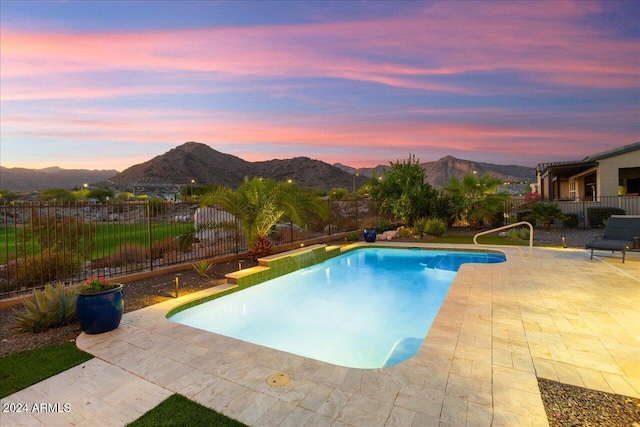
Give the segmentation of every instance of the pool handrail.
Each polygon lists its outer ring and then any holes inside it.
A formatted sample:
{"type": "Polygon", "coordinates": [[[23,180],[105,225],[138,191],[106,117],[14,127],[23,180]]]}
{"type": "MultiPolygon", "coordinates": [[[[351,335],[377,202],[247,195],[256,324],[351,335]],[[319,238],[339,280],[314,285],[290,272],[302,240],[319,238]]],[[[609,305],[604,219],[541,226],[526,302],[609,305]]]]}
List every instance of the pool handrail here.
{"type": "Polygon", "coordinates": [[[501,231],[507,229],[522,225],[526,225],[530,227],[529,248],[529,256],[533,258],[533,247],[534,229],[532,224],[526,221],[521,221],[516,223],[485,231],[474,234],[473,241],[476,246],[489,246],[508,247],[512,248],[513,247],[517,248],[524,256],[524,252],[521,247],[516,246],[502,245],[482,245],[477,242],[477,237],[495,232],[501,231]]]}

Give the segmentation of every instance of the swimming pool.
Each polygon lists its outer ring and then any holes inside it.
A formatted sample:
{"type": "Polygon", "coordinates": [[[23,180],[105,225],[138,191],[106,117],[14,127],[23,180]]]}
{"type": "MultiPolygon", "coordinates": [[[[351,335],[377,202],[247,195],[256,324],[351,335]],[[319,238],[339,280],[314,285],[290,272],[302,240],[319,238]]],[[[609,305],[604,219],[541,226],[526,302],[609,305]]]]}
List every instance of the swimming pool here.
{"type": "Polygon", "coordinates": [[[413,357],[419,349],[442,303],[460,265],[467,262],[480,263],[505,262],[505,256],[498,253],[379,248],[360,248],[326,261],[214,300],[203,303],[174,314],[169,319],[175,322],[227,336],[341,366],[368,369],[391,366],[413,357]]]}

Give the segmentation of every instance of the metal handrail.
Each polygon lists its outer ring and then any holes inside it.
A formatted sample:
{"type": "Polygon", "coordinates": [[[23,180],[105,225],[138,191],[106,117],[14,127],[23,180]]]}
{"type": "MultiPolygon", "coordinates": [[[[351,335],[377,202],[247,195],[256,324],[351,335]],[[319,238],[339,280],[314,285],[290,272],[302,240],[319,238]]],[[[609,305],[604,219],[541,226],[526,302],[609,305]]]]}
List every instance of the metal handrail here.
{"type": "MultiPolygon", "coordinates": [[[[495,232],[501,231],[507,229],[522,225],[528,225],[530,229],[529,248],[529,256],[533,258],[533,247],[534,229],[532,224],[526,221],[523,221],[512,224],[493,229],[478,233],[474,236],[473,241],[476,246],[500,246],[505,247],[508,245],[480,245],[477,241],[477,237],[495,232]]],[[[514,247],[520,250],[524,256],[524,251],[520,247],[516,246],[508,246],[510,247],[514,247]]]]}

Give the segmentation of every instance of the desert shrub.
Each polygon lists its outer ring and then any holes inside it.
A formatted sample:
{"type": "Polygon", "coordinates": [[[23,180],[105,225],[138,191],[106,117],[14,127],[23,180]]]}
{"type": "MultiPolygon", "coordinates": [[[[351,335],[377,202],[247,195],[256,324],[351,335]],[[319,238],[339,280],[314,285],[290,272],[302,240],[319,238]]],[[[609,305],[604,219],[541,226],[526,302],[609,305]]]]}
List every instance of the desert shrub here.
{"type": "Polygon", "coordinates": [[[77,295],[74,289],[66,287],[62,283],[55,286],[48,284],[43,291],[35,290],[31,299],[25,298],[22,303],[24,311],[14,310],[14,314],[19,329],[25,331],[39,332],[49,328],[55,327],[71,323],[75,317],[75,311],[77,295]]]}
{"type": "Polygon", "coordinates": [[[443,221],[437,218],[431,218],[426,221],[423,229],[426,234],[439,237],[447,230],[447,224],[443,221]]]}
{"type": "Polygon", "coordinates": [[[613,215],[625,215],[625,210],[620,208],[614,207],[591,207],[587,209],[587,215],[588,221],[591,227],[598,228],[604,228],[606,220],[613,215]]]}
{"type": "Polygon", "coordinates": [[[399,236],[405,238],[410,237],[413,235],[413,231],[411,228],[407,227],[402,227],[398,229],[399,233],[399,236]]]}
{"type": "Polygon", "coordinates": [[[352,232],[347,235],[346,240],[349,241],[353,242],[354,241],[358,241],[360,236],[359,233],[355,232],[352,232]]]}
{"type": "Polygon", "coordinates": [[[425,233],[425,229],[428,219],[429,218],[421,217],[417,219],[416,219],[413,224],[413,230],[414,234],[419,234],[422,238],[422,235],[425,233]]]}
{"type": "Polygon", "coordinates": [[[185,252],[190,252],[192,248],[192,246],[195,240],[195,232],[189,232],[191,233],[186,233],[178,236],[176,239],[178,242],[178,247],[180,251],[185,252]]]}
{"type": "Polygon", "coordinates": [[[51,282],[62,281],[74,275],[78,270],[80,262],[79,257],[72,253],[58,252],[51,249],[46,249],[38,254],[27,256],[24,261],[22,268],[18,268],[18,278],[20,285],[27,287],[35,287],[44,285],[51,282]]]}
{"type": "Polygon", "coordinates": [[[133,243],[127,243],[117,247],[114,252],[114,253],[109,256],[107,262],[107,266],[112,267],[125,266],[123,265],[142,263],[146,262],[147,256],[147,250],[144,245],[133,243]]]}
{"type": "Polygon", "coordinates": [[[378,223],[377,230],[378,233],[382,233],[386,231],[390,230],[394,228],[390,220],[386,218],[382,218],[378,223]]]}
{"type": "Polygon", "coordinates": [[[507,237],[512,240],[529,240],[530,238],[530,229],[527,227],[517,227],[519,228],[514,228],[510,229],[507,233],[507,237]]]}
{"type": "Polygon", "coordinates": [[[569,228],[577,228],[579,225],[579,218],[578,214],[572,213],[568,213],[570,214],[565,214],[565,218],[563,222],[564,227],[569,228]]]}
{"type": "Polygon", "coordinates": [[[152,260],[159,259],[164,257],[166,253],[171,252],[180,251],[180,241],[169,237],[162,240],[157,241],[153,242],[151,247],[150,256],[152,260]]]}

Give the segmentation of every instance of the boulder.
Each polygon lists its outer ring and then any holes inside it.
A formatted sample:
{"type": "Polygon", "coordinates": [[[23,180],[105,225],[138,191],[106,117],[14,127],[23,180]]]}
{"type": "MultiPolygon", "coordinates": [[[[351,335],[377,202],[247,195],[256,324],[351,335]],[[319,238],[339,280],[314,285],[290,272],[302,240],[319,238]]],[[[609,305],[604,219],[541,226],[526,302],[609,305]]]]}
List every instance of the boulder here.
{"type": "Polygon", "coordinates": [[[205,207],[196,209],[193,217],[196,234],[196,238],[205,246],[210,246],[214,245],[221,240],[229,238],[234,238],[236,233],[236,220],[235,216],[223,210],[218,209],[214,207],[205,207]]]}

